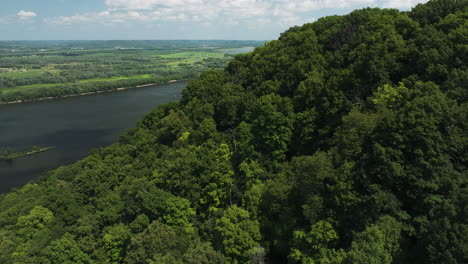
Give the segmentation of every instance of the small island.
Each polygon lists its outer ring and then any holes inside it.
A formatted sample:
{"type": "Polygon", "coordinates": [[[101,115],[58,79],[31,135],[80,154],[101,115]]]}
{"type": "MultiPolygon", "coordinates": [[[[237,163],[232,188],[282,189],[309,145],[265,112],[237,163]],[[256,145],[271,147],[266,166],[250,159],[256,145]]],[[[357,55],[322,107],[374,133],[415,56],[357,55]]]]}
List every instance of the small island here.
{"type": "Polygon", "coordinates": [[[42,147],[34,146],[30,149],[25,151],[13,153],[10,149],[5,150],[3,154],[3,155],[0,156],[0,162],[5,161],[11,161],[14,159],[19,158],[25,156],[27,156],[42,152],[55,148],[56,147],[42,147]]]}

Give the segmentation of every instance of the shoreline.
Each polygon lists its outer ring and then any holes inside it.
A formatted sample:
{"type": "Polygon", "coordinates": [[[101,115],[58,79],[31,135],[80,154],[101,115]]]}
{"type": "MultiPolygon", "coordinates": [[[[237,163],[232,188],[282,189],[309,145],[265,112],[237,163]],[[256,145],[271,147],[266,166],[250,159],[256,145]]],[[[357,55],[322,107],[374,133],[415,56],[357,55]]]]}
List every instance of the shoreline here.
{"type": "Polygon", "coordinates": [[[0,162],[5,162],[12,161],[12,160],[26,156],[32,155],[50,150],[56,148],[54,147],[36,147],[36,146],[31,149],[32,150],[27,151],[19,152],[7,155],[0,156],[0,162]]]}
{"type": "Polygon", "coordinates": [[[171,80],[164,83],[152,83],[146,84],[130,87],[122,87],[110,90],[105,90],[93,92],[86,92],[78,94],[73,94],[61,96],[51,97],[43,97],[35,99],[24,100],[20,100],[8,102],[0,102],[0,105],[18,104],[38,101],[42,101],[58,99],[81,96],[92,95],[109,92],[122,91],[131,89],[142,88],[151,86],[168,84],[177,82],[181,81],[185,81],[183,80],[171,80]]]}

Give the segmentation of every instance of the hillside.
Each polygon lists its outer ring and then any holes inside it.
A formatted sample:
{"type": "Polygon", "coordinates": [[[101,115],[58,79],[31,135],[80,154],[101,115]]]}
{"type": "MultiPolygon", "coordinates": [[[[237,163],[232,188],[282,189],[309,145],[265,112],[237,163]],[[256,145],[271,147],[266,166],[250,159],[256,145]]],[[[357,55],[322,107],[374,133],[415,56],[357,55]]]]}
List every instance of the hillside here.
{"type": "Polygon", "coordinates": [[[236,56],[224,70],[207,70],[187,86],[180,102],[162,105],[144,117],[135,128],[122,135],[112,146],[94,151],[82,161],[49,172],[36,183],[29,184],[0,198],[0,263],[358,263],[468,263],[468,67],[468,0],[434,0],[406,12],[390,9],[362,9],[343,16],[324,17],[313,23],[291,28],[272,41],[250,53],[236,56]]]}

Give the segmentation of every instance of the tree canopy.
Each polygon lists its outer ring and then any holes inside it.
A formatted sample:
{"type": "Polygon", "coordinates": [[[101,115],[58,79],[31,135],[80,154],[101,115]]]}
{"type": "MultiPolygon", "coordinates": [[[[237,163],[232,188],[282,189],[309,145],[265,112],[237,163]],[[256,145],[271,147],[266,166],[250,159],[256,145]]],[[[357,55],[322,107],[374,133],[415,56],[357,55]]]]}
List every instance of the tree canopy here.
{"type": "Polygon", "coordinates": [[[468,263],[468,66],[468,0],[432,0],[407,12],[390,9],[368,8],[354,11],[347,15],[324,17],[313,23],[291,28],[253,52],[236,56],[224,70],[208,70],[188,85],[181,101],[160,106],[143,118],[136,127],[123,134],[115,144],[95,151],[79,162],[47,172],[40,180],[0,197],[0,263],[344,263],[468,263]]]}

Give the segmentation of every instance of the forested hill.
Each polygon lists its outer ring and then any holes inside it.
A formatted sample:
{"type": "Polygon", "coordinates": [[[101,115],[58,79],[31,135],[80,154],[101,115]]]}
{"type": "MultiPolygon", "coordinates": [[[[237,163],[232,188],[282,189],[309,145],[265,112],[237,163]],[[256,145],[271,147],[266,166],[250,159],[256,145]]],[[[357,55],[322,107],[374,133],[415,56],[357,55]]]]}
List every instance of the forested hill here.
{"type": "Polygon", "coordinates": [[[468,263],[468,68],[468,0],[434,0],[406,12],[390,9],[362,9],[343,16],[331,16],[284,32],[278,40],[271,41],[251,53],[237,56],[224,71],[208,71],[189,83],[180,102],[163,105],[146,115],[135,128],[122,135],[116,144],[93,152],[81,162],[46,173],[38,183],[30,184],[0,198],[0,263],[266,263],[344,263],[468,263]]]}

